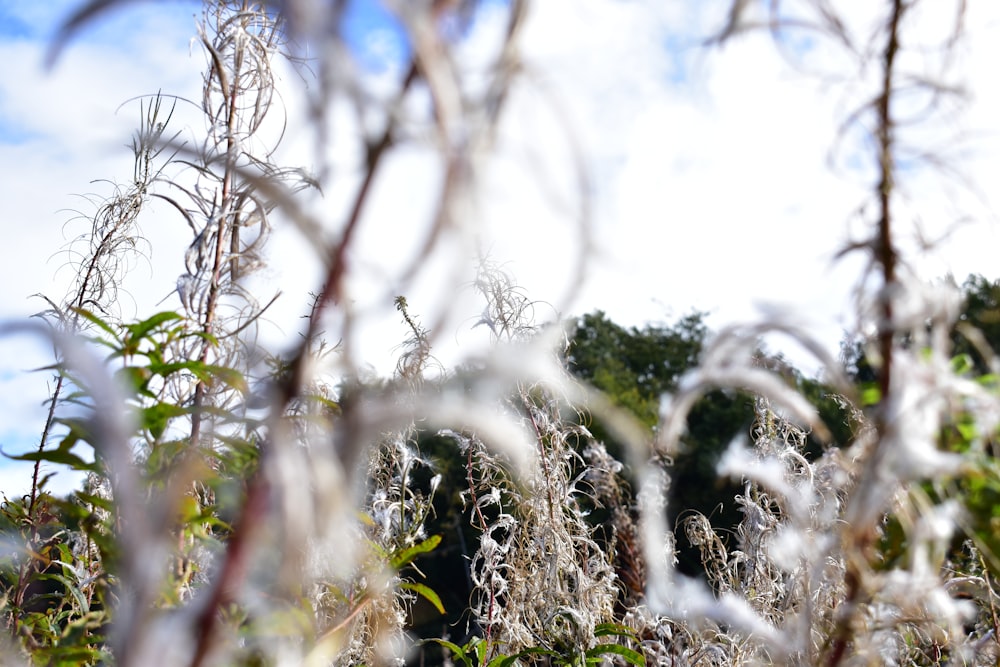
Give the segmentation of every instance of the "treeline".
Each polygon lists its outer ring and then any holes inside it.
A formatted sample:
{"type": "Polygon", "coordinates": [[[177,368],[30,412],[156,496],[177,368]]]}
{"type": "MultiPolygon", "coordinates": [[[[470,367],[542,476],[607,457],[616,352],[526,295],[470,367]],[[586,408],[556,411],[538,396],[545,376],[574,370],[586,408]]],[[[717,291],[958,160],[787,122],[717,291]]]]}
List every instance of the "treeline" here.
{"type": "MultiPolygon", "coordinates": [[[[672,323],[627,327],[613,322],[600,310],[571,321],[569,342],[563,357],[566,369],[576,378],[601,391],[613,404],[631,413],[653,438],[661,421],[660,408],[662,398],[673,393],[684,375],[697,367],[704,347],[713,335],[702,313],[692,313],[672,323]]],[[[737,532],[746,512],[736,498],[747,491],[745,481],[719,474],[720,458],[735,439],[750,441],[758,417],[753,393],[735,390],[715,390],[702,397],[690,412],[680,454],[664,463],[671,477],[666,517],[677,544],[678,569],[686,575],[705,579],[707,565],[700,545],[692,543],[685,528],[692,519],[705,518],[728,549],[738,549],[737,532]]],[[[449,438],[424,432],[418,435],[418,449],[432,462],[423,476],[426,488],[433,473],[441,474],[428,531],[444,536],[438,549],[417,561],[431,587],[439,591],[450,613],[439,615],[426,600],[414,608],[414,629],[424,639],[447,633],[461,636],[468,631],[465,605],[474,588],[468,572],[474,546],[481,537],[462,514],[469,511],[461,497],[468,486],[466,465],[449,438]]],[[[867,413],[876,409],[874,361],[870,357],[874,341],[844,338],[840,355],[845,372],[855,385],[856,395],[848,397],[822,379],[802,372],[781,355],[771,354],[761,344],[755,363],[776,374],[815,406],[830,435],[822,440],[805,432],[803,454],[815,462],[831,448],[849,448],[864,425],[864,415],[857,413],[851,401],[865,396],[867,413]]],[[[1000,282],[970,275],[961,287],[963,308],[950,336],[955,362],[971,378],[988,381],[996,366],[991,350],[1000,348],[1000,282]]],[[[636,549],[620,535],[616,544],[613,512],[599,503],[578,499],[586,506],[587,522],[612,553],[623,599],[643,591],[635,582],[636,554],[615,554],[615,548],[636,549]]],[[[964,496],[972,512],[970,525],[983,544],[1000,549],[1000,540],[992,532],[994,506],[1000,507],[1000,487],[984,478],[972,484],[964,496]]],[[[574,418],[620,462],[626,461],[624,447],[596,415],[583,411],[574,418]]],[[[902,532],[890,516],[880,549],[887,564],[904,553],[902,532]]],[[[633,471],[623,468],[620,481],[626,510],[636,512],[633,471]]],[[[585,475],[583,451],[591,441],[584,436],[575,441],[580,463],[573,473],[585,475]]],[[[969,535],[957,534],[951,547],[958,552],[969,535]]]]}

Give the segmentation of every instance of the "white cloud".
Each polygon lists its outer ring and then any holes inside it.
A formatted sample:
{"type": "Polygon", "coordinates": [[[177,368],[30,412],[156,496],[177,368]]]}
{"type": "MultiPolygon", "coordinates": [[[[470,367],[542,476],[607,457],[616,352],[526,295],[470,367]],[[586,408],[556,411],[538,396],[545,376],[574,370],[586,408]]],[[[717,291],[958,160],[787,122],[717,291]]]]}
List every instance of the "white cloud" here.
{"type": "MultiPolygon", "coordinates": [[[[835,253],[872,232],[853,215],[869,199],[865,171],[829,168],[830,149],[840,147],[837,163],[865,148],[850,137],[838,140],[839,125],[869,95],[856,67],[820,42],[800,56],[807,69],[840,73],[841,82],[800,73],[783,58],[766,33],[744,35],[719,50],[688,49],[684,56],[688,77],[680,82],[669,76],[678,51],[666,48],[671,36],[688,35],[693,23],[706,35],[718,16],[672,16],[651,2],[580,2],[571,7],[556,1],[537,6],[525,41],[529,70],[542,72],[568,123],[577,129],[597,183],[597,256],[576,310],[601,307],[617,320],[634,323],[695,309],[712,311],[714,326],[758,316],[757,303],[782,305],[812,321],[812,329],[834,350],[843,329],[854,326],[852,298],[865,260],[861,254],[835,261],[835,253]],[[655,303],[668,304],[669,313],[658,312],[655,303]]],[[[967,17],[977,37],[969,46],[968,84],[982,95],[993,89],[988,72],[995,50],[995,20],[967,17]]],[[[938,248],[953,260],[944,264],[961,278],[967,271],[994,271],[977,259],[985,257],[992,231],[969,225],[953,238],[959,242],[938,248]]],[[[941,207],[951,199],[928,200],[927,181],[941,177],[929,169],[910,188],[918,206],[941,207]]],[[[872,16],[857,14],[850,23],[863,29],[857,43],[869,47],[872,16]]],[[[937,237],[947,222],[933,210],[920,221],[937,237]]],[[[983,184],[997,171],[994,150],[976,178],[983,184]]],[[[921,262],[918,268],[928,278],[941,274],[942,263],[921,262]]],[[[911,218],[899,215],[900,242],[911,236],[911,218]]],[[[557,140],[530,142],[536,154],[548,154],[557,140]]],[[[984,211],[964,196],[958,201],[964,210],[984,211]]],[[[938,29],[940,16],[914,17],[938,29]]],[[[979,114],[980,124],[997,114],[979,114]]],[[[538,255],[528,265],[544,262],[538,255]]]]}
{"type": "MultiPolygon", "coordinates": [[[[190,97],[199,93],[201,64],[189,57],[188,43],[193,17],[152,16],[148,8],[108,22],[107,29],[124,26],[134,30],[115,29],[113,42],[99,41],[100,30],[83,32],[69,44],[51,72],[42,67],[48,36],[54,33],[53,20],[73,2],[50,5],[41,13],[41,3],[16,3],[8,7],[36,27],[35,34],[0,43],[0,55],[6,64],[0,79],[0,163],[3,167],[0,198],[6,204],[2,224],[9,248],[0,267],[0,319],[20,320],[47,308],[44,301],[30,297],[40,292],[59,302],[70,285],[72,273],[67,266],[74,256],[66,243],[89,232],[89,224],[76,215],[93,215],[97,206],[80,195],[109,196],[113,190],[111,183],[127,183],[132,173],[131,154],[126,146],[138,124],[139,104],[129,99],[163,91],[190,97]]],[[[51,353],[41,344],[10,337],[0,339],[3,372],[0,376],[0,442],[7,453],[31,450],[41,433],[46,413],[43,404],[51,387],[51,375],[26,371],[52,363],[51,353]]],[[[147,308],[150,295],[163,296],[174,282],[174,275],[158,275],[150,281],[151,265],[139,257],[134,273],[122,288],[123,314],[133,316],[138,307],[147,308]]],[[[0,491],[14,496],[27,491],[32,464],[0,463],[0,491]]],[[[153,245],[152,261],[156,262],[165,238],[162,215],[140,222],[153,245]]],[[[51,488],[65,490],[74,484],[75,476],[59,473],[51,488]]],[[[163,212],[168,206],[155,203],[150,207],[163,212]]],[[[182,221],[169,221],[181,231],[182,221]]]]}

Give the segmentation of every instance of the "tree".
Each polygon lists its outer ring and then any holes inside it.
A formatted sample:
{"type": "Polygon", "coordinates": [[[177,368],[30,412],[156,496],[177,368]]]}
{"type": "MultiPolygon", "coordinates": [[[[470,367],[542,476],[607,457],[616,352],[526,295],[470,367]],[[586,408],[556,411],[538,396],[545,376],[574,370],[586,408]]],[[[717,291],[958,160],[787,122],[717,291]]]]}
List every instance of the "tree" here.
{"type": "Polygon", "coordinates": [[[567,359],[568,366],[574,375],[606,393],[615,404],[628,409],[651,430],[659,420],[659,399],[661,395],[676,388],[677,381],[683,373],[695,366],[707,331],[702,320],[702,314],[695,313],[683,318],[673,327],[652,326],[625,328],[611,322],[603,312],[597,311],[578,318],[571,339],[567,359]]]}
{"type": "MultiPolygon", "coordinates": [[[[571,338],[567,358],[568,367],[575,376],[599,389],[615,404],[631,412],[652,432],[660,420],[660,403],[664,395],[674,392],[681,377],[696,366],[708,333],[700,312],[685,316],[673,326],[622,327],[610,321],[602,311],[579,317],[571,338]]],[[[672,480],[668,509],[668,522],[676,526],[680,517],[693,510],[711,517],[716,526],[727,531],[739,523],[739,516],[731,500],[739,487],[720,483],[715,468],[721,454],[733,439],[747,431],[752,414],[750,396],[716,390],[694,405],[688,420],[683,448],[671,465],[672,480]]],[[[610,444],[611,452],[622,458],[622,449],[597,418],[587,425],[597,438],[610,444]]],[[[681,568],[691,574],[700,571],[698,554],[690,549],[681,549],[681,568]]]]}
{"type": "Polygon", "coordinates": [[[983,374],[995,372],[993,365],[993,351],[1000,349],[1000,281],[988,279],[980,275],[969,275],[962,286],[963,307],[952,338],[956,355],[967,354],[973,362],[976,373],[983,374]]]}
{"type": "MultiPolygon", "coordinates": [[[[957,301],[960,305],[957,318],[949,332],[948,338],[953,357],[967,357],[969,366],[967,371],[974,375],[984,375],[996,371],[992,366],[994,351],[1000,347],[1000,282],[988,279],[980,275],[970,275],[963,281],[957,301]]],[[[842,344],[842,355],[846,369],[857,383],[872,385],[876,381],[878,369],[878,356],[871,340],[847,339],[842,344]]],[[[916,343],[913,338],[907,338],[900,342],[907,347],[916,343]]],[[[933,324],[929,320],[928,327],[933,324]]]]}

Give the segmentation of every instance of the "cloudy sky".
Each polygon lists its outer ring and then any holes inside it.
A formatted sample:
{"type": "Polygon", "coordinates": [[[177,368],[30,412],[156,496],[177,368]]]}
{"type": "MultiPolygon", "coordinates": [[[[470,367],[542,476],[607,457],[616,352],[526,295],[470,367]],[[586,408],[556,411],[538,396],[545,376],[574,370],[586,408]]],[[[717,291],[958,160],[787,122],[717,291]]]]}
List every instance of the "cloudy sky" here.
{"type": "MultiPolygon", "coordinates": [[[[484,165],[472,219],[481,248],[514,276],[530,295],[565,317],[601,309],[621,324],[668,323],[693,310],[707,312],[714,329],[778,310],[792,314],[831,349],[858,322],[853,296],[866,264],[862,255],[836,260],[837,251],[869,234],[872,214],[862,209],[872,174],[864,136],[842,124],[871,90],[876,60],[864,68],[815,34],[789,36],[778,47],[765,33],[740,36],[718,49],[703,49],[703,38],[726,23],[725,0],[546,0],[533,4],[523,39],[524,75],[515,89],[498,133],[496,156],[484,165]],[[581,243],[579,177],[582,165],[592,212],[585,283],[573,285],[573,258],[581,243]]],[[[89,230],[73,211],[92,215],[95,205],[85,195],[107,196],[115,183],[128,183],[132,167],[127,145],[139,116],[139,98],[157,92],[198,100],[204,56],[192,41],[198,2],[133,3],[93,24],[72,40],[50,70],[42,62],[61,18],[80,3],[75,0],[4,0],[0,10],[0,195],[7,204],[2,221],[8,248],[0,268],[0,319],[17,322],[44,308],[36,292],[60,301],[71,283],[66,244],[89,230]]],[[[997,135],[1000,106],[995,70],[1000,54],[996,3],[971,1],[963,40],[946,81],[968,91],[963,104],[948,102],[936,124],[909,130],[967,180],[948,178],[915,160],[906,163],[900,237],[918,274],[930,280],[952,272],[960,280],[970,272],[1000,277],[995,260],[998,239],[991,189],[1000,175],[997,135]]],[[[417,145],[399,151],[379,179],[359,243],[355,295],[371,332],[356,352],[377,369],[388,368],[402,331],[385,295],[400,287],[397,268],[411,257],[431,210],[436,179],[433,154],[417,145]]],[[[42,427],[49,376],[24,371],[50,362],[45,345],[28,336],[0,340],[0,443],[6,452],[29,449],[42,427]]],[[[187,235],[183,222],[155,202],[141,224],[150,244],[125,284],[123,315],[149,314],[173,289],[187,235]]],[[[318,289],[319,269],[294,229],[278,230],[264,285],[284,292],[269,336],[280,346],[293,338],[309,291],[318,289]]],[[[405,50],[396,28],[366,0],[356,0],[348,39],[375,82],[390,80],[405,50]]],[[[440,338],[449,344],[466,339],[481,307],[449,273],[428,270],[407,295],[412,307],[429,318],[458,303],[440,338]]],[[[282,84],[290,130],[281,158],[314,167],[299,75],[286,70],[282,84]]],[[[486,2],[462,52],[471,64],[489,54],[505,8],[486,2]]],[[[914,14],[909,27],[913,45],[940,43],[955,2],[924,2],[936,14],[914,14]]],[[[323,200],[311,203],[334,220],[352,176],[330,183],[323,200]]],[[[0,466],[0,492],[20,493],[27,480],[24,466],[0,466]]],[[[347,140],[330,146],[332,164],[348,173],[358,158],[347,140]]],[[[200,126],[192,108],[181,103],[175,126],[194,138],[200,126]]],[[[844,18],[855,36],[869,32],[873,16],[849,14],[844,18]]],[[[926,78],[940,75],[929,58],[904,64],[926,78]]],[[[917,110],[925,100],[914,97],[900,108],[917,110]]],[[[852,12],[877,3],[842,2],[852,12]]]]}

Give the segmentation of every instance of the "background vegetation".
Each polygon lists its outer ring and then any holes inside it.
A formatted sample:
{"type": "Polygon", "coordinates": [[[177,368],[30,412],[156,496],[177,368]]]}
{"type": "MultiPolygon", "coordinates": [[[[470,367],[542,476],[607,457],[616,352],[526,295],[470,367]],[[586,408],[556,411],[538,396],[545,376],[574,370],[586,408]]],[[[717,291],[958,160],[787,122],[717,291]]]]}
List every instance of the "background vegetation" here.
{"type": "MultiPolygon", "coordinates": [[[[444,368],[433,357],[440,332],[424,324],[412,294],[387,294],[406,332],[392,377],[367,374],[351,352],[361,330],[349,299],[355,245],[373,187],[388,155],[414,143],[433,147],[443,168],[435,218],[403,274],[415,286],[441,244],[473,239],[477,165],[489,157],[498,120],[518,75],[518,41],[528,4],[510,1],[506,31],[487,65],[471,73],[457,56],[476,3],[408,3],[395,7],[410,39],[411,60],[391,91],[368,91],[345,65],[341,3],[206,1],[197,43],[205,55],[201,142],[181,142],[165,95],[143,99],[133,178],[92,212],[91,230],[75,249],[75,279],[65,297],[48,299],[41,326],[8,325],[7,332],[45,336],[55,347],[53,392],[36,451],[18,457],[35,463],[30,494],[3,502],[4,660],[13,664],[225,665],[426,664],[504,665],[995,664],[1000,656],[997,607],[999,470],[996,463],[998,284],[982,277],[925,286],[913,277],[896,238],[900,152],[911,148],[898,97],[917,88],[945,97],[950,89],[907,63],[942,64],[962,37],[963,4],[938,49],[908,51],[907,19],[921,2],[887,1],[871,34],[852,34],[828,2],[804,3],[793,22],[778,1],[766,14],[738,1],[711,42],[722,43],[752,29],[761,15],[781,48],[787,35],[806,30],[877,75],[870,100],[846,121],[867,133],[873,154],[871,196],[862,209],[871,235],[843,251],[867,258],[855,336],[834,359],[804,329],[781,317],[710,332],[697,312],[670,324],[626,329],[597,311],[567,323],[542,320],[543,307],[497,266],[481,258],[472,285],[482,302],[475,326],[489,329],[492,345],[456,368],[444,368]],[[305,191],[325,186],[332,175],[320,159],[316,174],[274,162],[282,124],[273,67],[283,57],[309,72],[318,154],[326,144],[325,109],[346,95],[369,124],[358,142],[364,168],[344,219],[331,228],[299,203],[305,191]],[[255,331],[273,301],[249,287],[277,223],[297,227],[323,262],[326,276],[311,297],[302,335],[288,352],[263,347],[255,331]],[[117,291],[136,245],[138,221],[151,197],[166,202],[189,235],[170,308],[127,321],[119,315],[117,291]],[[760,342],[770,332],[790,337],[816,357],[822,375],[809,379],[760,342]],[[86,472],[85,484],[65,498],[49,493],[42,463],[86,472]]],[[[80,29],[122,3],[93,0],[68,17],[54,53],[80,29]]],[[[917,120],[935,122],[934,106],[917,120]]]]}

